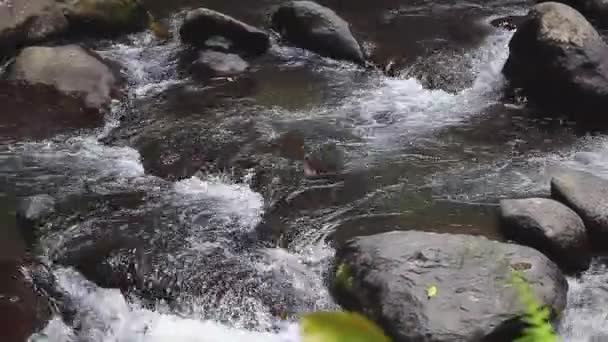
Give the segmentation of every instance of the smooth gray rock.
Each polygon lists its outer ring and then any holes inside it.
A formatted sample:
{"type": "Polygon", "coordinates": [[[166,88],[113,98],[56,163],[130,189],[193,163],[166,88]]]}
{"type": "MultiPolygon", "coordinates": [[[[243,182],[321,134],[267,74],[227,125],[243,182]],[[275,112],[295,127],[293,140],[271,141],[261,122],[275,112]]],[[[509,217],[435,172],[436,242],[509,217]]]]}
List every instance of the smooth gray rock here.
{"type": "Polygon", "coordinates": [[[359,311],[380,324],[395,341],[441,342],[446,341],[511,341],[522,326],[515,323],[523,309],[515,290],[510,283],[514,268],[527,280],[539,301],[558,315],[566,305],[568,283],[558,267],[543,254],[529,247],[492,241],[482,237],[409,231],[386,233],[353,239],[337,251],[337,266],[345,270],[348,277],[342,276],[342,285],[335,292],[338,302],[348,309],[359,311]],[[428,298],[427,290],[431,285],[437,288],[437,294],[428,298]]]}
{"type": "Polygon", "coordinates": [[[249,64],[238,55],[236,54],[227,53],[216,51],[205,50],[200,52],[197,60],[192,63],[191,68],[191,72],[202,78],[209,77],[226,77],[235,76],[246,71],[249,67],[249,64]]]}
{"type": "Polygon", "coordinates": [[[553,177],[551,181],[551,197],[563,203],[575,211],[582,219],[584,223],[591,241],[594,246],[604,250],[608,250],[608,181],[586,172],[578,171],[568,171],[553,177]]]}
{"type": "Polygon", "coordinates": [[[91,52],[76,45],[66,45],[55,47],[30,47],[22,50],[9,70],[8,75],[10,79],[26,82],[32,84],[44,84],[49,85],[66,94],[81,96],[89,108],[100,108],[108,106],[113,98],[118,92],[118,80],[113,71],[98,57],[91,52]]]}
{"type": "MultiPolygon", "coordinates": [[[[559,0],[559,2],[562,2],[571,6],[579,11],[583,14],[589,19],[599,26],[604,27],[608,26],[608,0],[559,0]]],[[[541,0],[539,3],[547,1],[541,0]]]]}
{"type": "Polygon", "coordinates": [[[327,57],[351,61],[360,64],[365,64],[365,55],[360,45],[351,32],[349,23],[336,14],[333,10],[311,1],[291,1],[280,6],[272,18],[272,27],[286,39],[297,46],[310,50],[327,57]]]}
{"type": "Polygon", "coordinates": [[[270,46],[270,39],[267,33],[252,26],[219,12],[205,8],[198,8],[188,12],[180,31],[181,40],[185,43],[198,47],[206,47],[209,40],[218,36],[222,37],[232,42],[232,48],[239,52],[252,55],[260,55],[266,52],[270,46]]]}
{"type": "Polygon", "coordinates": [[[0,54],[14,52],[15,48],[43,41],[51,37],[65,32],[68,26],[67,20],[59,8],[53,0],[6,0],[0,2],[0,54]]]}
{"type": "Polygon", "coordinates": [[[572,210],[566,206],[554,200],[541,198],[531,198],[529,199],[516,199],[504,200],[500,202],[500,218],[502,231],[507,238],[516,242],[536,249],[542,252],[566,271],[583,271],[589,268],[591,259],[589,244],[585,227],[581,218],[572,210]]]}
{"type": "Polygon", "coordinates": [[[593,26],[578,11],[567,5],[554,2],[546,2],[534,6],[524,22],[520,24],[509,45],[510,55],[504,67],[503,72],[515,88],[522,88],[527,96],[536,103],[555,110],[556,113],[569,114],[579,122],[594,124],[606,124],[601,108],[608,106],[608,47],[593,26]]]}

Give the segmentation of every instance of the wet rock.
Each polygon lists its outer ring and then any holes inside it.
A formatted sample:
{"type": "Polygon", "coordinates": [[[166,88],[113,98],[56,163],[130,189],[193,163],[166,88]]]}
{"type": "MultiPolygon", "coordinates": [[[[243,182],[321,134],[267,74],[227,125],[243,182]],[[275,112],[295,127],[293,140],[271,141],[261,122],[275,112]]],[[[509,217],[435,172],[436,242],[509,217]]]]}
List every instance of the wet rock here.
{"type": "Polygon", "coordinates": [[[34,242],[36,235],[37,228],[43,225],[45,220],[51,216],[55,212],[56,202],[54,198],[48,195],[38,195],[25,198],[19,204],[17,208],[16,215],[17,223],[21,231],[25,241],[29,244],[34,242]]]}
{"type": "Polygon", "coordinates": [[[307,177],[317,177],[325,175],[332,175],[341,171],[344,167],[344,153],[335,143],[329,143],[321,146],[305,156],[304,165],[304,172],[307,177]]]}
{"type": "Polygon", "coordinates": [[[66,19],[54,1],[50,0],[9,0],[0,2],[0,55],[14,52],[15,48],[43,41],[49,38],[62,33],[67,29],[68,23],[66,19]]]}
{"type": "Polygon", "coordinates": [[[337,301],[348,309],[360,311],[377,322],[397,341],[510,341],[518,334],[520,325],[514,323],[521,313],[522,307],[515,291],[510,284],[513,269],[517,269],[529,283],[537,298],[555,313],[559,313],[565,308],[568,286],[567,281],[557,266],[540,252],[528,247],[491,241],[481,237],[408,231],[404,232],[395,232],[356,238],[337,250],[338,273],[334,285],[337,301]],[[430,299],[427,295],[428,286],[435,286],[438,292],[430,299]]]}
{"type": "Polygon", "coordinates": [[[272,21],[273,28],[289,41],[298,46],[315,52],[321,55],[337,59],[346,60],[361,64],[365,63],[365,57],[362,48],[351,32],[349,24],[330,9],[311,1],[291,1],[280,6],[278,10],[273,14],[272,21]]]}
{"type": "MultiPolygon", "coordinates": [[[[589,19],[599,26],[605,27],[608,26],[608,2],[604,0],[564,0],[562,1],[558,1],[569,5],[581,12],[583,14],[589,19]]],[[[541,0],[537,2],[546,2],[546,0],[541,0]]]]}
{"type": "Polygon", "coordinates": [[[608,103],[608,47],[594,28],[580,13],[567,5],[553,2],[549,2],[535,5],[510,41],[510,54],[503,71],[514,88],[522,88],[529,99],[539,104],[553,109],[562,114],[576,114],[574,118],[583,123],[601,124],[604,120],[597,109],[604,108],[608,103]]]}
{"type": "Polygon", "coordinates": [[[98,109],[107,107],[118,92],[118,79],[109,66],[102,61],[100,57],[87,50],[76,45],[67,45],[55,47],[30,47],[23,50],[17,57],[13,65],[9,68],[8,75],[10,79],[35,84],[44,84],[49,85],[62,92],[69,95],[81,96],[88,107],[98,109]]]}
{"type": "Polygon", "coordinates": [[[603,250],[608,250],[608,181],[588,173],[580,171],[568,171],[553,177],[551,181],[551,194],[553,198],[563,203],[575,211],[582,219],[584,223],[591,241],[594,245],[603,250]]]}
{"type": "Polygon", "coordinates": [[[270,39],[267,33],[252,26],[224,14],[205,8],[199,8],[188,12],[184,22],[180,30],[180,35],[183,42],[198,47],[208,47],[207,43],[210,39],[212,42],[216,41],[218,36],[229,40],[232,44],[232,49],[238,52],[253,55],[260,55],[266,52],[270,46],[270,39]]]}
{"type": "Polygon", "coordinates": [[[581,218],[572,210],[559,202],[550,199],[533,198],[529,199],[521,199],[503,200],[500,204],[501,211],[500,216],[502,230],[507,238],[521,244],[529,246],[542,252],[567,271],[583,271],[589,268],[591,259],[586,230],[581,218]]]}
{"type": "Polygon", "coordinates": [[[30,280],[24,265],[21,260],[0,260],[0,312],[2,313],[0,321],[0,334],[2,342],[23,342],[28,341],[29,336],[43,328],[51,315],[50,305],[45,297],[38,293],[30,280]]]}
{"type": "Polygon", "coordinates": [[[69,21],[71,26],[76,33],[83,33],[95,35],[111,35],[123,32],[131,32],[144,29],[148,25],[149,17],[148,13],[143,5],[141,0],[56,0],[62,9],[69,21]]]}
{"type": "Polygon", "coordinates": [[[29,139],[45,139],[74,129],[91,128],[98,127],[103,124],[103,115],[99,110],[87,108],[83,100],[62,93],[53,87],[40,84],[34,85],[22,84],[6,81],[0,81],[0,103],[2,103],[2,111],[0,115],[0,141],[5,139],[9,141],[29,139]]]}
{"type": "Polygon", "coordinates": [[[246,71],[250,65],[237,54],[206,50],[199,53],[198,59],[193,62],[190,68],[190,72],[199,78],[222,77],[226,77],[235,76],[246,71]]]}
{"type": "Polygon", "coordinates": [[[513,16],[508,16],[495,19],[491,21],[491,25],[492,25],[497,28],[503,28],[507,30],[515,30],[525,21],[526,17],[527,16],[511,15],[513,16]]]}

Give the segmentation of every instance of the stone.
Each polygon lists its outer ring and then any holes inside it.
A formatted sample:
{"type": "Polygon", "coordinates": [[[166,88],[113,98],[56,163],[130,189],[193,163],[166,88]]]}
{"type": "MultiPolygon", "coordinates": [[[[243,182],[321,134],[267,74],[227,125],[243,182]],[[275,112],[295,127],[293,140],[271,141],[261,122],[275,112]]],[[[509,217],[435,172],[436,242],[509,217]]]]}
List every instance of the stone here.
{"type": "Polygon", "coordinates": [[[608,250],[608,181],[586,172],[580,171],[566,171],[553,177],[551,181],[551,194],[552,198],[565,204],[578,214],[582,219],[585,225],[590,240],[595,247],[604,250],[608,250]]]}
{"type": "Polygon", "coordinates": [[[559,114],[570,114],[572,118],[581,123],[596,125],[605,124],[600,108],[604,108],[608,103],[608,47],[597,32],[584,16],[570,6],[554,2],[546,2],[534,6],[524,22],[520,24],[509,45],[510,54],[503,70],[512,87],[523,89],[523,93],[534,103],[552,110],[559,114]]]}
{"type": "Polygon", "coordinates": [[[351,32],[349,23],[337,15],[333,10],[311,1],[290,1],[280,6],[272,17],[272,26],[283,37],[295,45],[312,51],[327,57],[350,61],[360,64],[365,64],[365,56],[362,48],[351,32]]]}
{"type": "Polygon", "coordinates": [[[542,252],[566,271],[579,272],[589,268],[591,259],[589,244],[585,227],[581,218],[572,210],[566,206],[551,199],[535,198],[527,199],[512,199],[500,201],[500,214],[501,228],[506,238],[516,242],[536,249],[542,252]]]}
{"type": "Polygon", "coordinates": [[[8,71],[8,77],[12,80],[25,82],[29,84],[44,84],[49,85],[66,94],[82,97],[88,107],[98,109],[108,107],[113,99],[119,92],[118,85],[118,78],[110,67],[92,52],[76,45],[67,45],[54,47],[29,47],[21,51],[8,71]]]}
{"type": "Polygon", "coordinates": [[[265,53],[270,48],[270,38],[267,33],[250,25],[231,17],[213,10],[205,8],[198,8],[188,12],[180,31],[181,40],[185,43],[197,47],[208,47],[208,42],[216,41],[218,36],[227,39],[232,43],[230,47],[237,52],[257,56],[265,53]]]}
{"type": "Polygon", "coordinates": [[[113,35],[126,32],[132,32],[145,29],[149,25],[150,17],[141,0],[56,0],[62,9],[69,21],[72,28],[78,33],[83,33],[91,35],[113,35]]]}
{"type": "Polygon", "coordinates": [[[19,47],[41,42],[65,32],[68,27],[68,22],[59,8],[53,0],[6,0],[0,2],[0,56],[12,54],[19,47]]]}
{"type": "Polygon", "coordinates": [[[518,295],[512,285],[513,274],[515,270],[527,281],[538,300],[557,316],[566,306],[568,283],[558,267],[543,254],[529,247],[492,241],[476,236],[408,231],[404,232],[393,232],[356,238],[339,248],[336,255],[337,275],[334,284],[334,293],[339,303],[348,310],[359,311],[382,326],[395,341],[510,341],[521,332],[521,324],[516,324],[523,308],[518,295]],[[431,298],[427,292],[430,286],[436,287],[436,292],[431,298]]]}

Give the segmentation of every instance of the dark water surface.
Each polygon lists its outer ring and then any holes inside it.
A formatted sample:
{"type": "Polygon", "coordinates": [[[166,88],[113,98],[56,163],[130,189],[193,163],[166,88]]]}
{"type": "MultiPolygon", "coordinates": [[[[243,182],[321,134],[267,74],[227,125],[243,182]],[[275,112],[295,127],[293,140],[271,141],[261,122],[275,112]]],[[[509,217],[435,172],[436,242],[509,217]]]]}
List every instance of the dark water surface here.
{"type": "MultiPolygon", "coordinates": [[[[487,24],[496,17],[526,13],[529,1],[485,1],[321,0],[349,20],[375,64],[396,63],[396,77],[319,57],[276,41],[268,54],[250,62],[253,68],[241,77],[202,82],[190,79],[178,66],[182,46],[176,38],[162,45],[147,33],[92,44],[101,55],[122,65],[129,82],[129,100],[116,105],[103,127],[36,140],[24,135],[0,141],[0,222],[14,232],[13,214],[16,198],[45,192],[59,199],[58,214],[42,228],[40,243],[33,247],[34,253],[45,257],[52,266],[62,290],[66,291],[77,309],[77,328],[55,318],[44,332],[52,341],[262,341],[295,341],[295,325],[281,326],[281,317],[304,311],[336,308],[324,283],[334,246],[353,236],[402,229],[480,234],[498,240],[495,212],[499,198],[547,195],[550,175],[563,168],[580,168],[608,178],[608,156],[605,135],[578,135],[572,126],[505,99],[501,67],[506,59],[511,33],[487,24]],[[335,146],[344,166],[327,178],[305,179],[303,156],[327,144],[335,146]],[[120,277],[138,264],[147,288],[120,277]],[[88,282],[82,274],[106,289],[88,282]]],[[[599,264],[571,285],[570,304],[560,328],[567,341],[587,341],[608,332],[605,316],[608,298],[605,271],[599,264]]],[[[206,5],[264,28],[277,0],[238,1],[146,0],[154,14],[177,30],[185,9],[206,5]]]]}

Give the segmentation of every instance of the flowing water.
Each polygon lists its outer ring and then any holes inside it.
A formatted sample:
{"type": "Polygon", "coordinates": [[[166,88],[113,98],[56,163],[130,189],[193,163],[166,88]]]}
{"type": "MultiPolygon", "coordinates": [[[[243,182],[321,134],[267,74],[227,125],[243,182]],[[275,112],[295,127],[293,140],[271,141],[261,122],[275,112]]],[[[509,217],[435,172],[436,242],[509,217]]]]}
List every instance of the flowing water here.
{"type": "MultiPolygon", "coordinates": [[[[122,65],[129,84],[128,100],[116,104],[101,129],[80,131],[43,140],[14,139],[0,144],[0,202],[6,210],[0,221],[9,225],[16,198],[41,193],[52,194],[60,203],[57,216],[45,225],[35,250],[52,268],[59,290],[66,293],[74,313],[69,321],[57,316],[32,340],[61,341],[298,341],[296,313],[338,308],[328,293],[326,278],[335,246],[352,236],[401,229],[470,233],[500,239],[495,222],[496,203],[500,198],[547,194],[550,175],[563,168],[583,169],[608,178],[608,138],[603,135],[580,135],[567,123],[549,119],[505,97],[501,68],[506,59],[511,32],[488,25],[496,17],[526,13],[527,1],[327,1],[323,1],[348,19],[376,63],[396,61],[400,71],[395,77],[326,59],[276,42],[268,54],[251,62],[251,70],[241,77],[200,82],[191,78],[180,69],[179,57],[182,47],[177,38],[162,44],[145,32],[111,41],[96,42],[91,46],[103,56],[122,65]],[[343,167],[337,175],[323,179],[306,179],[303,174],[303,155],[329,142],[342,151],[343,167]],[[142,258],[146,260],[145,290],[117,289],[130,279],[114,278],[142,258]]],[[[606,269],[599,259],[587,273],[570,281],[569,303],[559,328],[566,341],[601,341],[608,338],[606,269]]],[[[185,9],[202,5],[217,9],[263,27],[276,0],[233,1],[147,1],[153,12],[177,30],[185,9]]]]}

